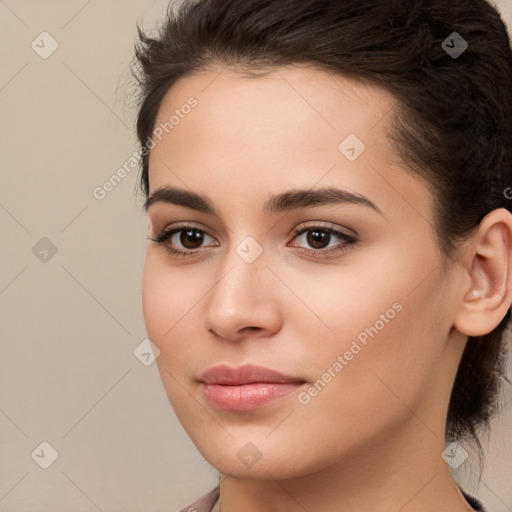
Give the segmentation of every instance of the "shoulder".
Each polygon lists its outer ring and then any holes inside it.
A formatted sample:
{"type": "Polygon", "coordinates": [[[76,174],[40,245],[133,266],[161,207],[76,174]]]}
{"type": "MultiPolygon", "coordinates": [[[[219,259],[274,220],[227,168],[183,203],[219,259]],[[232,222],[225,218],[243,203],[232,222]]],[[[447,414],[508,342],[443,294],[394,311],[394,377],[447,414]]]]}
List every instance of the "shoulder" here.
{"type": "Polygon", "coordinates": [[[220,493],[220,487],[219,485],[213,489],[199,498],[195,501],[189,505],[176,512],[210,512],[217,501],[219,497],[220,493]]]}

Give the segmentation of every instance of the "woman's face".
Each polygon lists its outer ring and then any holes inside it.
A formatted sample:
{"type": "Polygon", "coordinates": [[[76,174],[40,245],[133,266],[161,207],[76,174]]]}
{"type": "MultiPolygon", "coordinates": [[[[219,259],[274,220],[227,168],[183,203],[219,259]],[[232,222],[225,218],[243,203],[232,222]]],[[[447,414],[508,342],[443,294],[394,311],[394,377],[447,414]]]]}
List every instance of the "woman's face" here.
{"type": "Polygon", "coordinates": [[[150,236],[177,229],[163,244],[148,241],[143,283],[143,309],[149,338],[160,350],[157,362],[165,390],[179,420],[203,456],[222,473],[245,478],[287,478],[308,474],[342,461],[347,465],[411,445],[417,451],[433,445],[443,447],[447,402],[465,339],[452,325],[460,274],[444,274],[433,228],[433,201],[425,185],[398,160],[396,147],[386,138],[393,112],[393,98],[383,90],[301,65],[276,69],[266,77],[246,78],[232,71],[202,72],[181,80],[166,94],[157,115],[149,164],[150,195],[163,188],[179,189],[183,194],[162,194],[149,204],[150,236]],[[251,363],[291,377],[294,384],[208,387],[200,380],[203,373],[220,364],[235,368],[251,363]],[[168,252],[168,248],[187,253],[181,256],[168,252]],[[190,199],[200,195],[207,203],[190,199]]]}

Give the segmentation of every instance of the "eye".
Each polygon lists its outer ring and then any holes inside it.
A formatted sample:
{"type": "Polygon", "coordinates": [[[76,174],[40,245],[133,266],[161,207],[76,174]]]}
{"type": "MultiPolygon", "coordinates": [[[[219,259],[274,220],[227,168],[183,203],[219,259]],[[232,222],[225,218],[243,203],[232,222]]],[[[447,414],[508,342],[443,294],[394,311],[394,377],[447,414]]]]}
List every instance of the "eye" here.
{"type": "Polygon", "coordinates": [[[207,232],[191,225],[182,225],[164,230],[153,237],[147,237],[157,243],[164,246],[169,254],[180,256],[184,256],[198,252],[197,249],[200,249],[206,238],[210,238],[214,240],[207,232]]]}
{"type": "MultiPolygon", "coordinates": [[[[311,225],[296,229],[293,233],[293,240],[298,240],[312,248],[303,247],[292,244],[291,247],[296,247],[302,253],[321,257],[336,254],[346,250],[358,241],[355,237],[337,229],[331,227],[319,225],[311,225]]],[[[181,257],[194,255],[200,252],[202,248],[210,246],[219,246],[218,242],[205,231],[193,225],[179,225],[164,230],[152,237],[147,238],[157,243],[164,246],[167,252],[172,255],[181,257]],[[215,242],[203,245],[209,238],[215,242]]]]}
{"type": "Polygon", "coordinates": [[[312,249],[305,247],[297,247],[304,253],[316,255],[329,255],[343,251],[354,245],[358,241],[355,237],[344,232],[333,228],[319,225],[310,226],[299,228],[294,232],[294,238],[305,244],[309,245],[312,249]],[[338,243],[335,242],[337,238],[338,243]]]}

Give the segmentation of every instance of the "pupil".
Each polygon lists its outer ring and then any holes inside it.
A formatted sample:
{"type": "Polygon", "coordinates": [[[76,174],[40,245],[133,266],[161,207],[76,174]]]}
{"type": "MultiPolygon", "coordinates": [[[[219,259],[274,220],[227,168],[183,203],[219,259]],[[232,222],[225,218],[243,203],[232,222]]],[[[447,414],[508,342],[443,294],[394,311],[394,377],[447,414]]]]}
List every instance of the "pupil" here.
{"type": "Polygon", "coordinates": [[[183,245],[185,247],[189,249],[193,249],[201,246],[203,240],[203,235],[196,230],[183,230],[180,236],[180,241],[183,245]],[[187,243],[192,242],[192,247],[187,243]]]}
{"type": "Polygon", "coordinates": [[[320,231],[309,231],[307,235],[307,241],[312,247],[316,249],[325,247],[329,243],[330,234],[320,231]]]}

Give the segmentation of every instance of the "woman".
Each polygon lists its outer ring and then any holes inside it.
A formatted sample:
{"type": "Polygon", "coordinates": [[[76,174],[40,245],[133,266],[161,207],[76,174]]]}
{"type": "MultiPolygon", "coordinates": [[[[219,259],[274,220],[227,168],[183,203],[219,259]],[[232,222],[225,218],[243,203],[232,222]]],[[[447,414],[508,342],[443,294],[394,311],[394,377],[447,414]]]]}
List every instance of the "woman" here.
{"type": "Polygon", "coordinates": [[[463,464],[468,454],[460,442],[470,438],[479,446],[477,433],[494,413],[504,359],[512,293],[510,187],[512,183],[512,56],[506,29],[495,9],[483,0],[345,0],[195,0],[170,10],[160,33],[154,39],[139,31],[135,73],[141,85],[137,127],[142,159],[141,183],[150,224],[143,283],[143,310],[149,337],[160,352],[157,363],[167,395],[179,420],[203,456],[221,475],[219,486],[183,510],[224,512],[297,511],[449,511],[484,510],[483,506],[456,484],[449,469],[463,464]]]}

